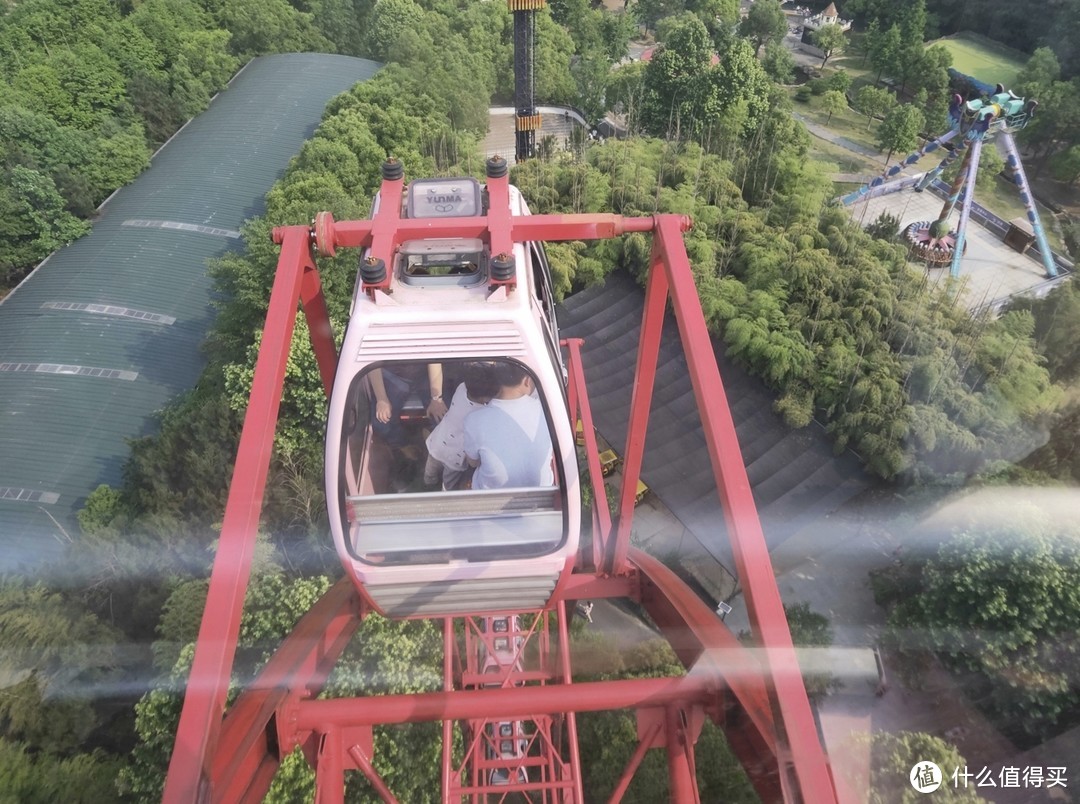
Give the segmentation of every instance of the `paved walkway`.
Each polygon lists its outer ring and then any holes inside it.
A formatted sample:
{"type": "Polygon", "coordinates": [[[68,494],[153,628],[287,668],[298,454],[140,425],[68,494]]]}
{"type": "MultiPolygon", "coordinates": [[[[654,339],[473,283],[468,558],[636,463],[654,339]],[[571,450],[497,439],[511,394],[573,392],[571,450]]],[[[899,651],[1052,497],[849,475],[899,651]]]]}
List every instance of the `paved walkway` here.
{"type": "Polygon", "coordinates": [[[827,128],[811,121],[796,111],[792,115],[805,125],[811,134],[852,152],[876,160],[883,160],[882,152],[860,144],[838,135],[827,128]]]}

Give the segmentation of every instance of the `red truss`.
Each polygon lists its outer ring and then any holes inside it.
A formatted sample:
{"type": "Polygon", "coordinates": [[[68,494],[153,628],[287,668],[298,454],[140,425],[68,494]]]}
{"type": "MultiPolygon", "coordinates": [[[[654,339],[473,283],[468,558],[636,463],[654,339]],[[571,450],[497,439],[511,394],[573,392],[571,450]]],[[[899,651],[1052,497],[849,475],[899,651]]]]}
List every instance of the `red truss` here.
{"type": "Polygon", "coordinates": [[[691,221],[675,214],[632,219],[612,214],[511,216],[506,176],[488,179],[489,211],[486,217],[414,220],[399,218],[403,180],[383,180],[379,213],[370,221],[335,222],[325,213],[312,226],[279,227],[272,234],[281,251],[205,609],[165,789],[165,802],[257,801],[264,795],[282,758],[300,745],[316,771],[318,803],[343,801],[345,770],[361,771],[387,802],[396,800],[373,766],[373,725],[439,720],[444,724],[443,801],[499,800],[512,791],[538,791],[540,801],[567,802],[583,800],[574,713],[633,707],[638,717],[639,742],[612,800],[618,802],[647,750],[662,747],[667,753],[671,801],[697,801],[694,744],[705,716],[719,724],[763,801],[836,802],[837,792],[807,698],[682,238],[691,221]],[[616,523],[608,513],[578,341],[567,341],[571,415],[581,418],[594,497],[592,546],[578,557],[577,570],[556,592],[549,611],[517,615],[520,658],[485,679],[482,658],[496,650],[492,634],[477,627],[498,614],[444,621],[444,688],[438,692],[316,701],[336,660],[369,609],[349,580],[338,582],[301,620],[260,674],[226,711],[226,702],[298,300],[306,316],[325,387],[331,389],[337,357],[313,251],[331,255],[341,247],[368,247],[388,265],[398,244],[416,238],[473,237],[485,239],[493,255],[511,251],[512,242],[602,239],[633,231],[654,233],[616,523]],[[674,310],[752,628],[754,650],[742,645],[712,610],[659,561],[628,546],[667,301],[674,310]],[[684,677],[574,683],[566,621],[577,600],[623,597],[641,603],[689,671],[684,677]],[[497,756],[491,724],[514,723],[510,739],[526,743],[516,760],[497,756]],[[455,764],[451,750],[456,727],[464,738],[465,757],[455,764]],[[509,773],[493,784],[495,766],[509,773]],[[524,777],[514,772],[517,764],[531,769],[524,777]]]}

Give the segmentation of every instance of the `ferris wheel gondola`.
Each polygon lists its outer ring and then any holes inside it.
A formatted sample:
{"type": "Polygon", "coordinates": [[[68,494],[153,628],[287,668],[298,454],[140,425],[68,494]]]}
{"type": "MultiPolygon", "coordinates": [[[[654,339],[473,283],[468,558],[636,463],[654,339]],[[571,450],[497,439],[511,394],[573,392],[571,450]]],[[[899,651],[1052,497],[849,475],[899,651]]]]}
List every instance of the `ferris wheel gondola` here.
{"type": "MultiPolygon", "coordinates": [[[[391,617],[438,616],[543,609],[574,564],[580,529],[580,497],[576,450],[566,399],[564,367],[558,339],[549,266],[541,243],[514,243],[512,253],[493,254],[485,237],[412,239],[396,245],[389,264],[364,252],[331,396],[325,447],[327,503],[335,545],[347,573],[376,608],[391,617]],[[480,463],[469,483],[469,467],[456,465],[449,484],[434,464],[433,436],[449,442],[467,462],[480,463]],[[486,375],[493,401],[471,399],[466,379],[486,375]],[[441,435],[431,432],[444,414],[452,427],[441,435]]],[[[485,187],[472,178],[413,180],[395,200],[376,196],[373,217],[378,222],[382,205],[400,203],[400,219],[440,219],[484,216],[491,201],[485,187]]],[[[531,214],[519,192],[510,185],[499,197],[508,201],[512,217],[531,214]]]]}

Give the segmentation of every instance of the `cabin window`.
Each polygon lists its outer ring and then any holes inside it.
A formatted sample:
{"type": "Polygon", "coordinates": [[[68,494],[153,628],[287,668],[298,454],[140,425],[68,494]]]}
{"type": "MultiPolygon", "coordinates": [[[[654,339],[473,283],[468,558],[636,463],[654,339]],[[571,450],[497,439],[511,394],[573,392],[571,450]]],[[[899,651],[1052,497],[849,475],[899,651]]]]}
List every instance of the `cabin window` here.
{"type": "Polygon", "coordinates": [[[340,473],[344,526],[354,558],[373,563],[438,563],[530,557],[556,551],[566,538],[565,485],[559,450],[554,441],[550,411],[535,375],[515,360],[479,360],[449,360],[434,364],[421,361],[383,362],[357,375],[350,389],[343,438],[340,473]]]}
{"type": "Polygon", "coordinates": [[[403,244],[398,253],[399,279],[404,285],[433,286],[444,286],[449,285],[470,286],[484,282],[486,275],[486,262],[481,241],[476,239],[459,238],[453,239],[414,241],[403,244]]]}

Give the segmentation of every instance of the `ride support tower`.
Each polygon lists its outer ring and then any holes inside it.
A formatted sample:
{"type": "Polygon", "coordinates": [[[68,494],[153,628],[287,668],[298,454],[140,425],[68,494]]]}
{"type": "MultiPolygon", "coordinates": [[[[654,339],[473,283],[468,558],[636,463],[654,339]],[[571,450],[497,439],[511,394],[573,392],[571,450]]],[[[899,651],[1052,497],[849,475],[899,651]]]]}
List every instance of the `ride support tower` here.
{"type": "Polygon", "coordinates": [[[541,116],[537,110],[535,102],[534,55],[536,12],[546,6],[546,0],[508,0],[508,8],[513,13],[514,29],[515,122],[515,161],[522,162],[535,156],[536,132],[541,127],[541,116]]]}
{"type": "Polygon", "coordinates": [[[936,182],[942,173],[959,159],[963,159],[956,176],[949,187],[940,213],[934,221],[917,221],[906,226],[902,232],[912,256],[930,267],[949,266],[952,278],[959,277],[966,246],[966,232],[974,200],[975,186],[983,145],[999,136],[1007,152],[1007,165],[1025,208],[1047,278],[1055,278],[1058,272],[1012,133],[1023,128],[1033,118],[1038,102],[1021,98],[999,84],[992,95],[967,101],[955,94],[949,107],[950,129],[860,188],[840,199],[845,206],[906,189],[922,192],[936,182]],[[939,164],[927,173],[914,177],[899,177],[900,171],[942,146],[949,151],[939,164]],[[959,219],[954,229],[950,217],[959,206],[959,219]]]}
{"type": "MultiPolygon", "coordinates": [[[[811,709],[683,240],[690,218],[671,214],[634,218],[611,214],[513,214],[505,159],[489,159],[483,207],[466,216],[452,208],[445,217],[405,217],[409,196],[399,163],[385,165],[376,211],[371,220],[339,222],[321,212],[311,226],[285,226],[272,232],[281,249],[204,611],[164,791],[167,803],[261,801],[283,759],[299,747],[315,772],[317,804],[343,802],[347,774],[361,774],[384,802],[398,801],[376,768],[374,726],[438,721],[442,726],[442,802],[500,802],[519,793],[542,802],[582,802],[583,778],[575,720],[578,713],[629,708],[637,719],[638,742],[610,799],[619,802],[649,749],[666,754],[670,801],[700,802],[697,780],[695,744],[706,717],[718,725],[762,801],[826,803],[857,800],[830,765],[811,709]],[[232,676],[298,302],[306,318],[323,385],[330,396],[339,366],[356,357],[338,353],[315,259],[343,248],[362,249],[356,293],[394,308],[394,283],[409,275],[407,243],[438,242],[442,254],[448,239],[479,240],[493,280],[481,305],[497,305],[533,286],[529,266],[510,259],[520,244],[604,239],[635,231],[653,235],[634,382],[626,388],[631,400],[622,478],[614,505],[609,507],[578,340],[562,340],[566,366],[565,411],[581,428],[584,446],[579,462],[592,487],[591,525],[542,608],[515,609],[512,593],[477,610],[430,617],[444,634],[441,686],[431,692],[323,698],[327,678],[364,618],[380,610],[364,580],[345,576],[310,608],[253,681],[232,676]],[[739,639],[705,601],[659,560],[631,546],[630,539],[665,318],[677,327],[716,485],[718,506],[732,550],[751,629],[749,644],[739,639]],[[677,677],[576,682],[568,625],[580,600],[624,599],[644,609],[688,672],[677,677]],[[242,686],[230,705],[230,684],[242,686]]],[[[432,262],[422,281],[442,280],[448,294],[461,294],[469,275],[443,272],[432,262]]],[[[460,309],[443,320],[416,320],[427,331],[460,322],[460,309]]],[[[469,560],[450,569],[468,572],[469,560]]],[[[458,516],[467,534],[470,516],[458,516]]]]}

